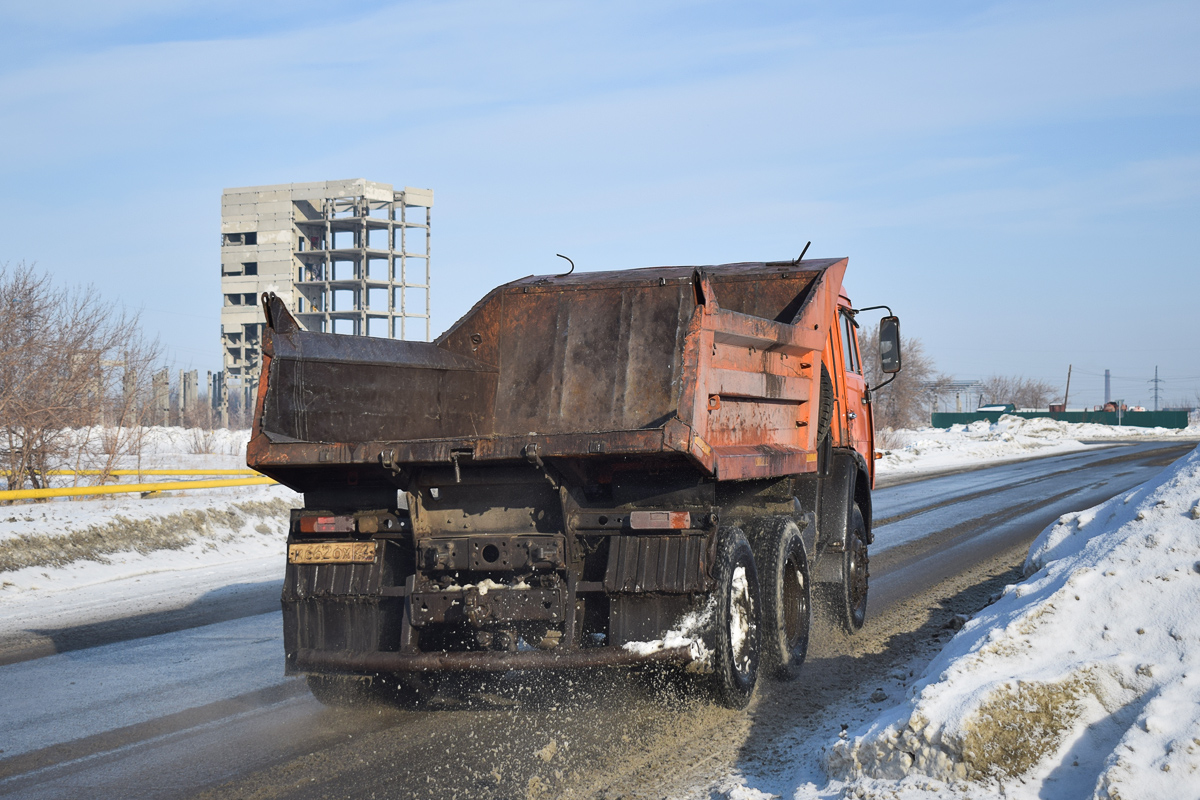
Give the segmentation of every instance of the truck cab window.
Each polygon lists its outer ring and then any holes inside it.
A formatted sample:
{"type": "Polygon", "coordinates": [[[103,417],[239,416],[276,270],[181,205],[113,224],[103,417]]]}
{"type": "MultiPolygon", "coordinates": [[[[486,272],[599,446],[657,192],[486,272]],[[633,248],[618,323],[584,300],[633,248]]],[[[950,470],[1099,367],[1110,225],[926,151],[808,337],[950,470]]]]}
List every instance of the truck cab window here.
{"type": "Polygon", "coordinates": [[[856,335],[856,326],[848,314],[840,314],[842,325],[842,337],[845,365],[846,371],[858,374],[862,373],[861,364],[858,357],[856,335]]]}

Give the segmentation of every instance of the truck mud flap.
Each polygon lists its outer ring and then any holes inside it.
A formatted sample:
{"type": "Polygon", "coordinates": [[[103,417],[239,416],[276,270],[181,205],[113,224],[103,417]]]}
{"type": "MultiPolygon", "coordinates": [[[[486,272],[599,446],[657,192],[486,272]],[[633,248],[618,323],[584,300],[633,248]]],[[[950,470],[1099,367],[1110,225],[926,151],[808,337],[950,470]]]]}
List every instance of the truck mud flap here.
{"type": "Polygon", "coordinates": [[[605,591],[612,593],[689,593],[706,591],[709,587],[706,559],[708,536],[619,536],[612,539],[604,582],[605,591]]]}

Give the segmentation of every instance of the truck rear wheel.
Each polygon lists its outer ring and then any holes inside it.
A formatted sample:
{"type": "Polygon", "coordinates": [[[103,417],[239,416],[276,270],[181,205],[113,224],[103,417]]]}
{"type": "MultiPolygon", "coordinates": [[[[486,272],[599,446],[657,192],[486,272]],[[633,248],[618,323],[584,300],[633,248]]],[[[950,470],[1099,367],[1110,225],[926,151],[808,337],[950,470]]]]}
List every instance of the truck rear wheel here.
{"type": "Polygon", "coordinates": [[[811,592],[809,568],[801,531],[795,521],[787,517],[773,517],[766,522],[756,542],[756,561],[760,568],[762,605],[761,663],[764,674],[782,680],[795,678],[806,657],[811,625],[811,592]]]}
{"type": "Polygon", "coordinates": [[[742,709],[748,704],[756,686],[760,651],[760,599],[759,584],[753,552],[746,538],[739,528],[721,530],[714,570],[716,585],[713,591],[711,612],[702,630],[701,638],[711,655],[712,672],[709,678],[709,687],[716,701],[729,708],[742,709]]]}
{"type": "Polygon", "coordinates": [[[867,548],[867,532],[864,517],[857,503],[852,503],[844,549],[840,555],[842,560],[841,566],[842,580],[838,583],[825,585],[829,608],[835,622],[850,634],[859,631],[865,622],[869,575],[869,560],[867,548]]]}

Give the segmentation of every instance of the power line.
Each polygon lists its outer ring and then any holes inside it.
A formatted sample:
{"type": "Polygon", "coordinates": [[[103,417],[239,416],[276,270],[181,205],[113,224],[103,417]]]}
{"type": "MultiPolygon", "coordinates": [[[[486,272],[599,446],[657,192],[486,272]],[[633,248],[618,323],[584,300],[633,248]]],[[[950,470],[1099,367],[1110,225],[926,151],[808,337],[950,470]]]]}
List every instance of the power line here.
{"type": "Polygon", "coordinates": [[[1159,383],[1165,382],[1158,377],[1158,367],[1156,364],[1155,371],[1155,377],[1148,382],[1152,383],[1154,386],[1153,390],[1154,404],[1154,411],[1158,412],[1159,404],[1159,383]]]}

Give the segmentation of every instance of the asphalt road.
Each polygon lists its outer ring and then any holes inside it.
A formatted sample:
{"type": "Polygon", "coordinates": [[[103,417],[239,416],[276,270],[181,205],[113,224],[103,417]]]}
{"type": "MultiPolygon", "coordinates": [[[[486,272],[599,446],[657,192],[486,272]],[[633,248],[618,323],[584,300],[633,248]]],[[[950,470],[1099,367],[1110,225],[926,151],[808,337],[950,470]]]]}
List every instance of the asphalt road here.
{"type": "Polygon", "coordinates": [[[105,627],[91,640],[79,631],[70,652],[0,666],[0,795],[27,798],[90,797],[172,798],[202,795],[214,797],[630,797],[675,794],[732,765],[761,762],[777,734],[812,717],[858,682],[866,681],[939,639],[945,617],[978,605],[990,582],[1013,580],[1022,548],[1059,515],[1097,503],[1141,483],[1195,445],[1160,442],[1118,446],[943,476],[878,489],[875,496],[876,543],[872,550],[872,583],[868,626],[855,638],[829,634],[815,641],[799,685],[768,686],[750,713],[739,714],[690,701],[624,673],[567,673],[500,679],[416,713],[377,707],[364,712],[326,710],[309,696],[302,682],[283,677],[279,613],[258,613],[279,588],[264,585],[261,598],[247,598],[243,617],[225,608],[157,621],[150,637],[144,624],[105,627]]]}

